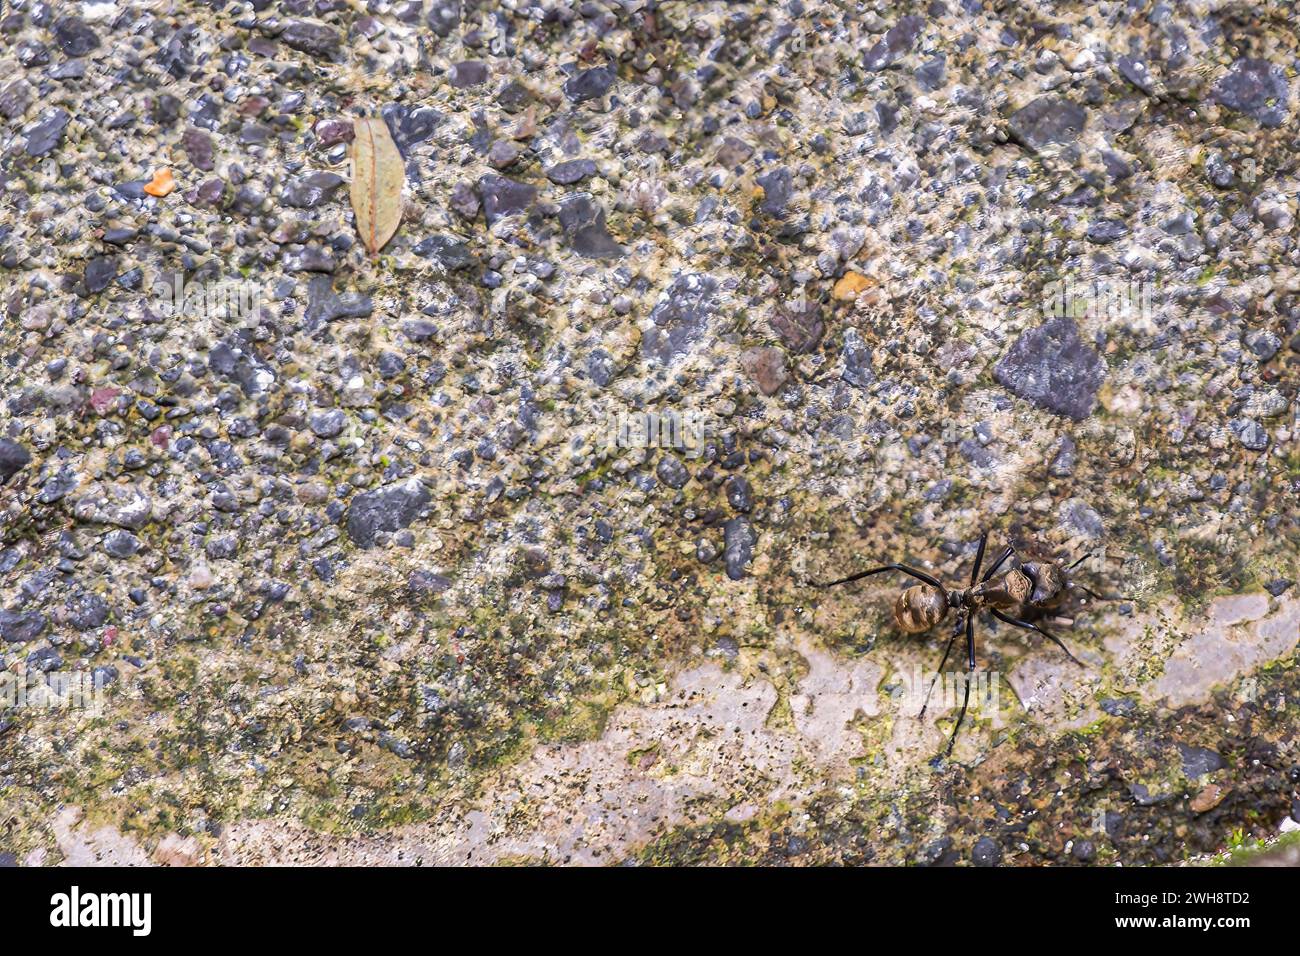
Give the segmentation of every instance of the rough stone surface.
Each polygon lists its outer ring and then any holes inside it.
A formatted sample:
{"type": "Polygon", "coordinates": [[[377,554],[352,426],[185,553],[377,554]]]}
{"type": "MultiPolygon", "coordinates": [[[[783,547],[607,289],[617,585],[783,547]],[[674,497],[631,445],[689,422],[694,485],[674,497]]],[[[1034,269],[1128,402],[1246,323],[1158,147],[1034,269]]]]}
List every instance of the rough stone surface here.
{"type": "Polygon", "coordinates": [[[1270,840],[1293,811],[1298,579],[1296,380],[1300,359],[1300,282],[1295,255],[1297,32],[1268,5],[1025,3],[890,4],[321,2],[12,4],[0,27],[0,488],[0,673],[104,679],[103,712],[34,708],[0,712],[0,863],[487,862],[1014,865],[1155,865],[1210,858],[1235,839],[1270,840]],[[961,702],[947,673],[923,719],[915,683],[939,663],[947,627],[903,640],[891,620],[899,574],[823,591],[811,584],[895,560],[959,585],[986,529],[993,552],[1076,561],[1078,587],[1038,618],[1084,665],[1042,635],[979,617],[977,691],[950,758],[940,759],[961,702]],[[382,116],[403,158],[402,226],[376,257],[359,240],[349,194],[353,121],[382,116]]]}
{"type": "Polygon", "coordinates": [[[320,58],[331,58],[339,52],[341,38],[337,30],[329,25],[314,21],[294,19],[287,21],[279,39],[289,47],[320,58]]]}
{"type": "Polygon", "coordinates": [[[684,275],[674,280],[650,315],[653,326],[644,333],[642,340],[643,350],[648,358],[661,364],[668,364],[685,356],[702,336],[716,305],[717,281],[708,275],[684,275]]]}
{"type": "Polygon", "coordinates": [[[1037,98],[1013,114],[1008,121],[1008,127],[1013,137],[1032,149],[1041,150],[1050,146],[1071,144],[1075,142],[1086,125],[1087,111],[1081,106],[1061,96],[1051,95],[1037,98]]]}
{"type": "Polygon", "coordinates": [[[1290,113],[1290,86],[1284,70],[1280,65],[1258,58],[1242,58],[1234,63],[1228,73],[1219,80],[1214,90],[1215,100],[1230,110],[1246,114],[1256,119],[1265,127],[1279,127],[1290,113]]]}

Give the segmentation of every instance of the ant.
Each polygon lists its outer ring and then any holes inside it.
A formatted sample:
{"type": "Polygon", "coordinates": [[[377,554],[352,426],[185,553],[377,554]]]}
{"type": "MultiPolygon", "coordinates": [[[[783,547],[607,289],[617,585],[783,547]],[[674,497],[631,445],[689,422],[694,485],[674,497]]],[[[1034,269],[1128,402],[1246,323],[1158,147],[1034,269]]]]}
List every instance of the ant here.
{"type": "MultiPolygon", "coordinates": [[[[852,582],[888,571],[902,572],[922,582],[905,589],[894,602],[894,619],[899,629],[908,634],[920,634],[928,631],[943,621],[950,609],[963,613],[967,661],[965,694],[960,711],[943,757],[950,755],[967,710],[975,667],[974,619],[979,611],[986,610],[1001,622],[1041,634],[1058,646],[1075,665],[1084,666],[1057,637],[1038,624],[1024,619],[1025,614],[1049,609],[1059,605],[1069,590],[1079,590],[1098,600],[1115,600],[1099,594],[1071,579],[1070,573],[1090,555],[1085,555],[1066,567],[1054,561],[1042,560],[1020,561],[1013,546],[1008,546],[980,577],[988,536],[987,530],[980,538],[968,588],[948,589],[937,579],[917,569],[897,563],[876,567],[816,586],[824,588],[852,582]],[[1014,556],[1016,565],[998,574],[1000,567],[1014,556]]],[[[936,681],[946,663],[961,627],[949,639],[937,672],[929,687],[919,716],[923,717],[936,681]]]]}

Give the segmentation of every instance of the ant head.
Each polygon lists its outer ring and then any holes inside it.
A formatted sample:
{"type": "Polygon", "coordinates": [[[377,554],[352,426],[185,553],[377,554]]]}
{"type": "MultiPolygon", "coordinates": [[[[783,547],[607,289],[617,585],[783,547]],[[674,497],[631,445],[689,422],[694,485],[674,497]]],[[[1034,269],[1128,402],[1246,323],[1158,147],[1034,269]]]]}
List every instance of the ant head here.
{"type": "Polygon", "coordinates": [[[1022,564],[1022,570],[1028,575],[1033,587],[1029,602],[1037,606],[1044,606],[1060,595],[1065,586],[1065,576],[1060,566],[1054,562],[1044,561],[1035,561],[1022,564]]]}
{"type": "Polygon", "coordinates": [[[899,595],[894,607],[895,622],[901,631],[910,634],[917,634],[928,630],[943,620],[947,613],[949,605],[946,593],[941,589],[927,584],[918,584],[908,588],[899,595]]]}

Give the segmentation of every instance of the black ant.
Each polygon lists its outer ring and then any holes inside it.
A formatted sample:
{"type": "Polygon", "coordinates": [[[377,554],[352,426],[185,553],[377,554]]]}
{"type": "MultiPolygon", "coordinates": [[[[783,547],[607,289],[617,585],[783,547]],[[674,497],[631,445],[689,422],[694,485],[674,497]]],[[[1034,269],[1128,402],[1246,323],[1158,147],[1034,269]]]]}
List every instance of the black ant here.
{"type": "MultiPolygon", "coordinates": [[[[968,588],[948,589],[938,580],[922,571],[902,564],[886,564],[815,586],[828,587],[852,582],[887,571],[900,571],[924,583],[906,588],[898,597],[894,606],[894,618],[899,629],[908,634],[920,634],[928,631],[943,621],[950,609],[963,613],[967,660],[965,693],[960,712],[943,756],[950,754],[967,711],[975,662],[974,621],[977,611],[986,610],[1001,622],[1041,634],[1058,646],[1073,663],[1084,666],[1057,637],[1038,624],[1024,619],[1026,614],[1050,609],[1058,605],[1072,588],[1099,600],[1111,600],[1072,580],[1070,573],[1089,556],[1083,556],[1067,567],[1045,560],[1015,561],[1016,566],[998,574],[999,570],[1017,551],[1009,545],[981,577],[980,573],[988,537],[987,531],[980,538],[968,588]]],[[[938,670],[928,689],[919,717],[923,717],[934,685],[943,669],[961,627],[959,626],[948,641],[938,670]]]]}

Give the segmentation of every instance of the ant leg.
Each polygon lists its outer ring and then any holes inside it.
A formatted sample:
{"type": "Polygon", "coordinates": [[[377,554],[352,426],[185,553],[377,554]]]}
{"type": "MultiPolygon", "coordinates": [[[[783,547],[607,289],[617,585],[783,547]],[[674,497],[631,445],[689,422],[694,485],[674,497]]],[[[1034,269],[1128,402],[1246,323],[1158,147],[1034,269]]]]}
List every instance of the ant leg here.
{"type": "Polygon", "coordinates": [[[980,537],[977,553],[972,569],[970,584],[973,587],[977,582],[985,551],[988,537],[987,529],[980,537]]]}
{"type": "Polygon", "coordinates": [[[975,667],[974,628],[974,615],[968,611],[966,622],[966,637],[968,664],[963,702],[951,736],[944,754],[945,758],[951,754],[959,731],[966,716],[975,667]]]}
{"type": "Polygon", "coordinates": [[[999,620],[1013,626],[1037,632],[1046,637],[1054,643],[1074,662],[1080,666],[1084,666],[1058,638],[1039,625],[1011,617],[993,608],[989,608],[990,612],[999,620]]]}
{"type": "Polygon", "coordinates": [[[1075,581],[1070,580],[1067,585],[1071,588],[1081,591],[1093,599],[1100,601],[1115,601],[1117,600],[1132,601],[1136,599],[1122,595],[1103,595],[1096,592],[1090,588],[1075,581]]]}
{"type": "Polygon", "coordinates": [[[824,583],[813,582],[815,586],[824,588],[846,583],[850,583],[872,575],[888,571],[900,571],[939,589],[944,590],[942,584],[932,576],[913,568],[899,564],[888,564],[861,572],[839,579],[824,583]]]}
{"type": "Polygon", "coordinates": [[[953,632],[948,642],[936,674],[928,688],[922,707],[918,715],[918,719],[923,718],[927,708],[934,687],[941,675],[953,645],[960,630],[960,626],[953,628],[953,632]]]}
{"type": "Polygon", "coordinates": [[[982,580],[989,581],[1005,561],[1010,557],[1015,554],[1015,549],[1011,546],[1007,546],[1003,552],[985,573],[982,580]]]}
{"type": "Polygon", "coordinates": [[[1090,557],[1092,557],[1095,552],[1087,552],[1076,560],[1065,569],[1068,571],[1072,571],[1090,557]]]}

